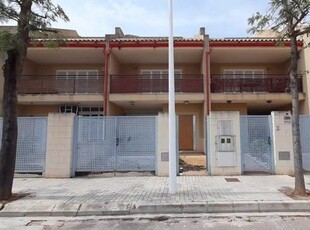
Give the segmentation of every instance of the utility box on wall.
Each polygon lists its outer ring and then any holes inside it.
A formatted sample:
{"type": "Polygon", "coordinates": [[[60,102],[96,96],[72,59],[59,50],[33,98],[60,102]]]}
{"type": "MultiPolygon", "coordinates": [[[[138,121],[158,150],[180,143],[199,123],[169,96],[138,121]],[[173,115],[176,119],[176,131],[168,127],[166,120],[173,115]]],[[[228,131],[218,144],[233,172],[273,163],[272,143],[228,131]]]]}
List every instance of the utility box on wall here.
{"type": "Polygon", "coordinates": [[[235,136],[219,135],[217,137],[216,147],[217,161],[217,166],[224,167],[232,167],[236,166],[236,160],[235,141],[235,136]]]}
{"type": "Polygon", "coordinates": [[[211,175],[236,175],[241,174],[241,165],[240,142],[240,119],[239,112],[231,111],[227,111],[223,112],[212,112],[210,116],[210,133],[209,140],[210,146],[208,146],[208,163],[209,161],[208,173],[211,175]]]}
{"type": "Polygon", "coordinates": [[[235,152],[235,136],[229,135],[218,135],[217,138],[216,148],[217,152],[235,152]]]}

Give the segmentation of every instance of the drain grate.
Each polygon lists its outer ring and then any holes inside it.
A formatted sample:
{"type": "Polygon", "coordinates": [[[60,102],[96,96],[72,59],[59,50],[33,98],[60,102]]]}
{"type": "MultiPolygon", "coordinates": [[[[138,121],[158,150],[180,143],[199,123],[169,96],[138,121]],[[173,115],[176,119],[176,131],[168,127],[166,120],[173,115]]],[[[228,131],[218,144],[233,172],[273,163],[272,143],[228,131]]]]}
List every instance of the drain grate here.
{"type": "Polygon", "coordinates": [[[226,182],[239,182],[241,181],[237,178],[225,178],[226,182]]]}

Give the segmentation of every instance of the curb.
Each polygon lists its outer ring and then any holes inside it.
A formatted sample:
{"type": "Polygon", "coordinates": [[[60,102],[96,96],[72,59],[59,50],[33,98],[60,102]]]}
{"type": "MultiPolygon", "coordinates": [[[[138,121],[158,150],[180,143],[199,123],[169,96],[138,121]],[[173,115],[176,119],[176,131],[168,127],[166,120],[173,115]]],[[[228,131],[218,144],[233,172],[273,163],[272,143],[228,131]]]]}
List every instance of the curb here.
{"type": "Polygon", "coordinates": [[[211,202],[201,203],[175,204],[157,205],[148,204],[144,204],[138,205],[131,210],[130,214],[158,214],[187,213],[191,214],[196,213],[244,213],[275,212],[299,212],[310,211],[310,201],[233,201],[221,202],[209,201],[211,202]]]}
{"type": "Polygon", "coordinates": [[[209,201],[210,202],[181,203],[159,204],[155,204],[151,203],[147,204],[132,204],[116,203],[100,204],[96,203],[82,204],[69,204],[71,203],[58,204],[51,206],[45,206],[46,209],[36,206],[15,206],[12,204],[7,204],[0,212],[0,217],[26,217],[63,216],[71,217],[80,216],[110,216],[144,214],[191,214],[204,213],[208,214],[217,213],[249,213],[272,212],[310,212],[310,201],[225,201],[221,202],[209,201]]]}

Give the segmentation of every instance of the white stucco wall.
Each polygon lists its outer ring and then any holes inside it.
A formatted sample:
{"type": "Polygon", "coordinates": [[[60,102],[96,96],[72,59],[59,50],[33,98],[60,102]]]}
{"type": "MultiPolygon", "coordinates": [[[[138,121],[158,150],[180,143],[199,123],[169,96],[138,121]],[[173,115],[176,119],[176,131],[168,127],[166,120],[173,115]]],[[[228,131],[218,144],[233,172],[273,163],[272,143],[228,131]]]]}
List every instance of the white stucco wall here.
{"type": "Polygon", "coordinates": [[[209,169],[210,169],[208,173],[211,175],[241,175],[241,158],[240,135],[240,116],[238,111],[224,111],[222,112],[211,112],[210,121],[209,126],[210,124],[210,135],[209,140],[210,140],[208,148],[209,150],[208,157],[208,161],[210,161],[209,165],[209,169]],[[220,145],[218,137],[221,133],[219,129],[219,121],[231,121],[232,126],[231,129],[231,135],[234,139],[235,143],[234,151],[225,152],[221,151],[218,151],[217,145],[220,145]],[[222,166],[227,163],[231,166],[222,166]],[[228,162],[226,160],[229,158],[228,162]]]}
{"type": "Polygon", "coordinates": [[[282,111],[280,112],[272,112],[273,134],[273,140],[274,160],[275,174],[294,175],[294,163],[293,146],[292,129],[292,125],[291,114],[288,110],[287,112],[282,111]]]}

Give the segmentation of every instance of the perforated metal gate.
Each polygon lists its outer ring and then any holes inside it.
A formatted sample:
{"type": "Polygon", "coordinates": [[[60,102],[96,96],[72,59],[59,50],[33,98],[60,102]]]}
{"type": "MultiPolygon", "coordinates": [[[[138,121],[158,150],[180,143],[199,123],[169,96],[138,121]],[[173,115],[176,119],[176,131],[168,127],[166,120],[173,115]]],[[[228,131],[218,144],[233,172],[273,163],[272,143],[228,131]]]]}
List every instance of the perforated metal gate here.
{"type": "Polygon", "coordinates": [[[77,117],[76,128],[77,132],[76,157],[76,172],[94,172],[117,171],[155,171],[156,135],[156,128],[157,126],[156,117],[141,117],[143,116],[133,117],[130,116],[126,117],[77,117]]]}
{"type": "Polygon", "coordinates": [[[301,115],[300,118],[300,132],[301,142],[302,154],[303,166],[304,170],[310,171],[310,130],[310,116],[308,115],[301,115]]]}
{"type": "MultiPolygon", "coordinates": [[[[47,117],[18,117],[18,133],[17,146],[16,157],[15,172],[32,173],[43,173],[45,165],[46,147],[47,127],[47,117]]],[[[0,120],[0,141],[2,138],[3,117],[0,120]]]]}
{"type": "Polygon", "coordinates": [[[271,116],[264,116],[249,115],[245,116],[241,116],[240,119],[241,131],[241,144],[242,164],[242,168],[243,172],[264,172],[273,173],[274,171],[273,167],[272,144],[272,133],[271,116]]]}
{"type": "Polygon", "coordinates": [[[117,135],[118,141],[116,151],[116,170],[119,171],[155,171],[156,139],[156,117],[116,117],[117,123],[117,135]]]}

